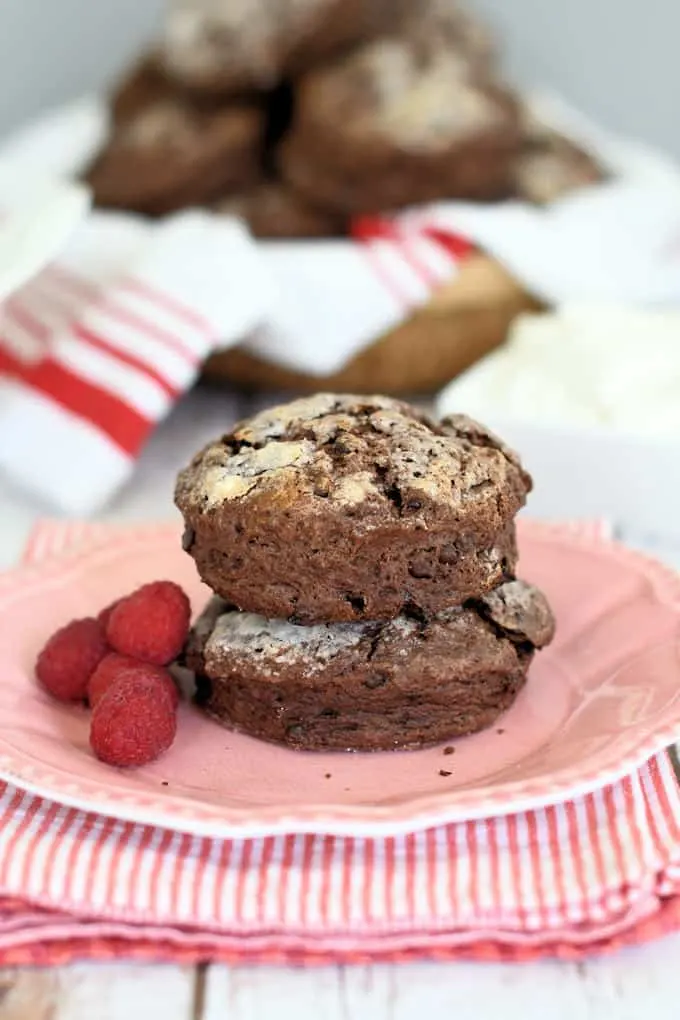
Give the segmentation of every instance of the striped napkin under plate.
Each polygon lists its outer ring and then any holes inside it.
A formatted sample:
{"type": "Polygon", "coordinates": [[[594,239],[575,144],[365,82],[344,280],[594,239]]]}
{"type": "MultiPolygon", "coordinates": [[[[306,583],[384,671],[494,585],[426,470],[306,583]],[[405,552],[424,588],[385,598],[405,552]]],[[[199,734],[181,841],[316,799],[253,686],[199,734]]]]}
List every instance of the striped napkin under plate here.
{"type": "MultiPolygon", "coordinates": [[[[51,803],[8,785],[0,787],[0,964],[57,963],[77,958],[104,959],[119,957],[186,962],[200,960],[318,962],[424,958],[524,959],[548,955],[577,957],[643,941],[680,927],[680,792],[668,757],[663,753],[620,783],[565,804],[502,818],[444,826],[393,839],[354,839],[307,835],[249,840],[214,840],[118,821],[51,803]]],[[[45,522],[35,530],[25,556],[31,562],[78,547],[106,542],[109,525],[45,522]]]]}

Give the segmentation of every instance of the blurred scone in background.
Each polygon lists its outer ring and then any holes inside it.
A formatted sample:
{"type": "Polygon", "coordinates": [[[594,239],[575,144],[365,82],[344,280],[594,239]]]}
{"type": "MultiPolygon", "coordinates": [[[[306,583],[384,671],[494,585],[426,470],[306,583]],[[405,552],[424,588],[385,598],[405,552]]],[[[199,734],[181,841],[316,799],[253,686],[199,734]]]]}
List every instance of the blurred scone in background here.
{"type": "MultiPolygon", "coordinates": [[[[649,0],[645,3],[621,3],[617,0],[572,0],[569,4],[541,3],[536,0],[471,0],[469,6],[490,20],[503,39],[510,71],[528,85],[547,81],[571,101],[608,126],[680,155],[680,137],[675,128],[675,92],[672,86],[680,18],[680,8],[664,0],[649,0]]],[[[152,38],[161,21],[165,0],[113,0],[107,4],[85,0],[3,0],[0,40],[0,132],[19,124],[42,109],[111,83],[144,39],[152,38]]]]}

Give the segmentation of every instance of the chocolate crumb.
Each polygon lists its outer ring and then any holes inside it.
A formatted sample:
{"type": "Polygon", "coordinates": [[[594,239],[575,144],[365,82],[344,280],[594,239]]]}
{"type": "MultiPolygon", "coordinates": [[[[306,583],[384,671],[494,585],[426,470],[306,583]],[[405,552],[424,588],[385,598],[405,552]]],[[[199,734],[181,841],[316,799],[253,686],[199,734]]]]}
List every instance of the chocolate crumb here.
{"type": "Polygon", "coordinates": [[[326,773],[325,776],[326,779],[330,779],[331,777],[331,773],[326,773]]]}
{"type": "Polygon", "coordinates": [[[443,754],[446,755],[450,755],[454,753],[455,751],[455,747],[448,745],[450,746],[446,746],[443,750],[443,754]]]}
{"type": "Polygon", "coordinates": [[[439,770],[439,775],[443,777],[448,777],[452,775],[452,771],[448,771],[441,769],[443,770],[439,770]]]}
{"type": "Polygon", "coordinates": [[[162,781],[160,785],[167,786],[169,785],[168,781],[162,781]]]}

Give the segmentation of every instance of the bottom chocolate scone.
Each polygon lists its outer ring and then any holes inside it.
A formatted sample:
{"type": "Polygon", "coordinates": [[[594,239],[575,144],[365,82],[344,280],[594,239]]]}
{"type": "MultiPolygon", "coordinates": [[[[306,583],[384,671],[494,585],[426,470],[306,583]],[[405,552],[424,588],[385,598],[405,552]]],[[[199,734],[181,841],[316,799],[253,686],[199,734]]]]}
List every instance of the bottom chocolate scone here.
{"type": "Polygon", "coordinates": [[[368,751],[418,748],[487,728],[511,704],[524,683],[535,650],[548,644],[554,633],[554,618],[542,592],[522,581],[508,581],[483,597],[427,620],[403,616],[387,622],[303,626],[232,610],[221,599],[213,598],[193,629],[186,652],[186,665],[197,674],[197,700],[212,717],[227,726],[259,738],[303,750],[339,750],[368,751]]]}

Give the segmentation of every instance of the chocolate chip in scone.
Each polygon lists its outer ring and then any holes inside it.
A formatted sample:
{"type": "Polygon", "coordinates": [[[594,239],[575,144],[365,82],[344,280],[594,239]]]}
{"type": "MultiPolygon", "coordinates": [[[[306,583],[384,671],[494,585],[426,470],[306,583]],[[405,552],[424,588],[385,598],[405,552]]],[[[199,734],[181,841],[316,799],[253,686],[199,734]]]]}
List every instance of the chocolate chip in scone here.
{"type": "Polygon", "coordinates": [[[424,555],[413,559],[409,566],[409,573],[416,578],[431,578],[434,574],[435,568],[428,557],[424,555]]]}
{"type": "Polygon", "coordinates": [[[366,600],[363,596],[354,594],[347,594],[346,598],[356,615],[360,615],[365,608],[365,604],[366,600]]]}
{"type": "Polygon", "coordinates": [[[375,690],[384,686],[389,682],[390,678],[388,674],[383,672],[381,673],[372,673],[367,676],[363,683],[366,688],[370,690],[375,690]]]}
{"type": "Polygon", "coordinates": [[[451,565],[456,563],[459,557],[459,553],[458,550],[454,544],[446,544],[441,549],[439,555],[439,562],[445,565],[451,565]]]}

